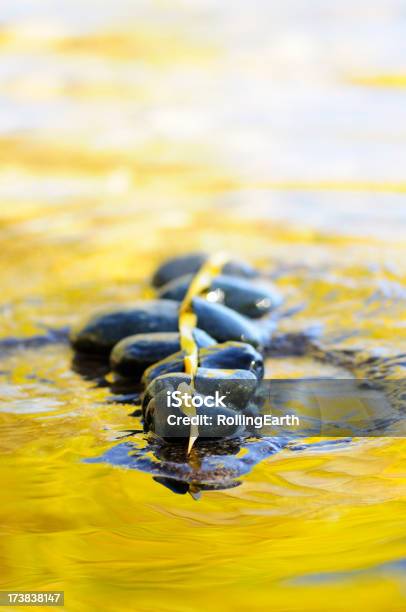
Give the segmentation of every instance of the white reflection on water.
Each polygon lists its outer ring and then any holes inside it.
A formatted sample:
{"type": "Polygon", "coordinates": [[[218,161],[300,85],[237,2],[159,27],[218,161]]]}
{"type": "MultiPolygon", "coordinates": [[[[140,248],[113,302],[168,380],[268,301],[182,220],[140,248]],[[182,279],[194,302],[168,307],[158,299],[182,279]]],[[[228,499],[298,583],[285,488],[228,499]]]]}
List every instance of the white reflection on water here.
{"type": "Polygon", "coordinates": [[[0,65],[0,134],[30,133],[31,137],[82,138],[90,150],[125,150],[159,141],[163,143],[162,158],[186,161],[185,145],[200,147],[205,158],[214,159],[247,188],[216,201],[221,206],[235,202],[235,212],[293,220],[321,229],[390,235],[404,231],[405,213],[406,93],[404,86],[384,87],[355,85],[353,79],[406,73],[406,4],[403,0],[325,2],[292,0],[281,3],[262,0],[248,3],[241,0],[220,3],[209,0],[170,2],[70,0],[51,1],[35,0],[19,3],[9,0],[2,3],[2,26],[18,41],[4,48],[0,65]],[[174,61],[163,68],[135,54],[129,62],[116,62],[98,52],[62,54],[53,51],[52,42],[63,37],[103,31],[130,32],[132,28],[155,29],[158,35],[172,34],[176,40],[186,39],[215,53],[209,62],[174,61]],[[71,86],[109,88],[116,92],[114,102],[102,96],[78,97],[69,93],[71,86]]]}

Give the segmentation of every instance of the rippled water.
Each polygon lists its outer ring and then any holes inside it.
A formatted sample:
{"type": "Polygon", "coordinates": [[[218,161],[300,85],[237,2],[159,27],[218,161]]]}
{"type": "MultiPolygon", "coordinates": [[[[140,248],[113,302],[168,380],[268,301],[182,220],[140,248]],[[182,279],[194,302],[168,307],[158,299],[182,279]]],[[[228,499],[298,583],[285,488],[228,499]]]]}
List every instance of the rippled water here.
{"type": "MultiPolygon", "coordinates": [[[[351,350],[377,358],[375,373],[394,378],[404,377],[406,288],[405,199],[405,5],[401,0],[322,2],[185,2],[37,0],[21,3],[4,0],[1,11],[0,72],[1,339],[0,384],[2,436],[0,582],[1,589],[64,589],[67,610],[220,610],[265,609],[317,612],[358,609],[394,611],[406,608],[404,519],[406,487],[404,439],[359,439],[334,445],[318,444],[282,449],[252,467],[236,488],[204,492],[199,502],[188,495],[176,495],[144,472],[92,461],[104,455],[144,447],[137,418],[128,415],[134,408],[73,369],[71,352],[64,342],[41,342],[48,329],[63,328],[97,307],[127,302],[144,293],[151,269],[167,255],[192,249],[228,249],[256,262],[273,279],[296,314],[279,321],[282,332],[318,328],[329,351],[351,350]],[[12,338],[32,339],[17,345],[12,338]]],[[[340,376],[344,372],[341,361],[325,363],[306,357],[269,359],[266,370],[271,377],[340,376]]]]}

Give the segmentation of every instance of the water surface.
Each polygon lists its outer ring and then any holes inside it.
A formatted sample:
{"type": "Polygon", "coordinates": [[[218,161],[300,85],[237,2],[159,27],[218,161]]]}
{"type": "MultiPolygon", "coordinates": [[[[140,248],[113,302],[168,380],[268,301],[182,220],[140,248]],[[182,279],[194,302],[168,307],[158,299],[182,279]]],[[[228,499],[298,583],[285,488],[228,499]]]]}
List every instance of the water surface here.
{"type": "MultiPolygon", "coordinates": [[[[69,325],[97,307],[129,302],[144,293],[149,274],[163,257],[193,249],[227,249],[251,260],[272,277],[296,314],[280,320],[280,330],[295,331],[317,326],[330,350],[349,349],[395,361],[384,376],[405,376],[400,354],[405,353],[405,176],[405,6],[403,1],[312,2],[213,2],[43,1],[2,2],[0,49],[1,338],[32,338],[69,325]]],[[[74,372],[70,349],[62,342],[35,344],[3,345],[0,364],[2,529],[0,585],[2,589],[64,589],[67,610],[279,610],[321,612],[367,607],[372,611],[397,611],[405,608],[405,439],[358,439],[345,444],[285,448],[256,464],[233,489],[204,492],[200,500],[171,492],[144,472],[92,461],[124,443],[145,444],[141,435],[125,437],[140,425],[129,403],[113,401],[110,390],[74,372]]],[[[307,356],[268,360],[269,377],[343,376],[340,364],[323,364],[307,356]]]]}

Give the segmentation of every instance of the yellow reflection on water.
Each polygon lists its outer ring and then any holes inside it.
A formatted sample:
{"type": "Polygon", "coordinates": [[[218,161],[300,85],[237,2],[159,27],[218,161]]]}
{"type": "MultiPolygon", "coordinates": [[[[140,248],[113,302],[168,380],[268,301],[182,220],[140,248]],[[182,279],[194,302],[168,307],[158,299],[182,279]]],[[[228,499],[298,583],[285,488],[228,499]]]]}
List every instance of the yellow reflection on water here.
{"type": "MultiPolygon", "coordinates": [[[[405,245],[397,233],[391,240],[361,236],[363,218],[355,226],[321,231],[308,223],[255,220],[256,190],[291,192],[363,193],[405,193],[403,177],[330,177],[314,175],[262,178],[240,169],[239,160],[222,156],[220,123],[193,92],[196,83],[207,83],[207,105],[226,74],[238,69],[238,63],[227,62],[227,40],[212,39],[178,8],[181,21],[122,29],[95,27],[93,32],[35,25],[4,28],[0,40],[1,54],[11,73],[0,91],[11,98],[10,123],[16,112],[22,125],[0,135],[1,338],[42,334],[45,327],[68,326],[84,313],[101,306],[130,302],[144,293],[151,270],[172,253],[198,249],[234,251],[268,270],[279,272],[275,281],[291,307],[301,303],[305,309],[279,323],[286,332],[322,323],[325,335],[338,335],[340,348],[403,351],[405,310],[401,290],[405,282],[405,245]],[[252,219],[239,219],[234,212],[234,200],[252,196],[252,219]],[[26,69],[33,61],[36,71],[26,69]]],[[[404,515],[406,492],[405,462],[406,446],[404,439],[359,440],[346,447],[281,452],[257,465],[236,489],[205,493],[200,501],[173,494],[144,473],[82,461],[102,454],[129,431],[140,427],[130,405],[106,402],[109,391],[86,381],[72,370],[69,348],[57,345],[35,350],[10,351],[1,356],[1,507],[1,589],[64,589],[67,610],[279,610],[318,612],[366,607],[372,611],[395,611],[404,608],[404,515]]],[[[273,358],[266,364],[269,377],[342,376],[341,369],[301,357],[284,360],[273,358]]]]}

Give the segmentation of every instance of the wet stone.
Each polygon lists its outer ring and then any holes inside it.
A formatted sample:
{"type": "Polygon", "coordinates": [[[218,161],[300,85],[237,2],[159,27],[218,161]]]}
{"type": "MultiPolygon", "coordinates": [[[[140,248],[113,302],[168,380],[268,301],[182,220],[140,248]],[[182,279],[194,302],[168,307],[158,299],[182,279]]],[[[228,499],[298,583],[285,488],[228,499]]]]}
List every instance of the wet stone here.
{"type": "MultiPolygon", "coordinates": [[[[234,408],[244,408],[249,400],[257,390],[258,384],[258,380],[253,373],[245,370],[233,369],[222,369],[198,368],[194,381],[194,386],[196,391],[204,395],[214,395],[216,390],[227,394],[227,398],[226,405],[230,404],[234,408]]],[[[151,399],[152,399],[162,392],[169,392],[176,391],[181,383],[190,385],[192,380],[190,375],[183,372],[174,372],[161,375],[152,380],[145,390],[143,397],[142,408],[144,413],[151,399]]]]}
{"type": "Polygon", "coordinates": [[[144,415],[151,399],[160,393],[169,391],[170,392],[175,391],[181,383],[184,383],[190,385],[192,380],[190,375],[183,372],[173,372],[175,373],[170,373],[159,376],[150,382],[145,391],[143,397],[142,408],[144,415]]]}
{"type": "Polygon", "coordinates": [[[192,301],[192,306],[197,318],[197,326],[208,333],[219,342],[235,341],[246,342],[256,347],[260,346],[265,342],[264,334],[260,327],[255,323],[246,317],[221,304],[212,303],[204,299],[196,297],[192,301]]]}
{"type": "MultiPolygon", "coordinates": [[[[173,280],[186,274],[195,274],[207,259],[207,254],[203,253],[193,253],[185,256],[181,256],[168,260],[158,267],[152,278],[152,285],[155,287],[160,287],[173,280]]],[[[238,276],[250,278],[254,277],[258,274],[255,269],[247,263],[238,261],[231,261],[226,263],[223,269],[224,273],[234,276],[238,276]]]]}
{"type": "MultiPolygon", "coordinates": [[[[259,379],[263,377],[264,368],[262,355],[249,344],[237,342],[226,342],[201,349],[199,352],[199,365],[204,368],[219,369],[237,369],[251,371],[259,379]]],[[[145,370],[142,380],[143,384],[146,386],[158,376],[175,372],[184,372],[184,359],[185,355],[183,351],[178,352],[152,365],[145,370]]]]}
{"type": "Polygon", "coordinates": [[[249,400],[256,390],[258,384],[258,380],[252,372],[246,370],[236,369],[214,369],[200,367],[197,371],[195,382],[196,389],[203,395],[214,395],[216,391],[226,396],[224,402],[228,408],[242,410],[247,409],[249,400]]]}
{"type": "MultiPolygon", "coordinates": [[[[111,353],[110,362],[112,370],[123,376],[140,377],[147,367],[159,361],[180,350],[180,336],[178,332],[160,332],[156,333],[137,334],[125,338],[115,345],[111,353]]],[[[194,340],[199,348],[208,347],[215,344],[215,340],[202,330],[197,329],[193,331],[194,340]]]]}
{"type": "Polygon", "coordinates": [[[70,335],[70,342],[75,350],[87,353],[109,354],[114,345],[124,338],[136,334],[154,332],[178,332],[178,317],[179,303],[168,300],[146,300],[138,302],[131,307],[105,311],[95,314],[73,328],[70,335]]]}
{"type": "MultiPolygon", "coordinates": [[[[166,405],[166,396],[162,394],[155,399],[155,410],[151,414],[149,424],[149,431],[151,431],[161,438],[169,442],[177,442],[181,440],[188,440],[190,433],[190,425],[183,423],[184,414],[180,408],[171,408],[166,405]],[[167,422],[170,415],[173,418],[179,418],[178,422],[172,425],[167,422]]],[[[240,428],[236,423],[229,424],[217,423],[217,417],[220,415],[227,417],[232,417],[235,415],[234,411],[227,408],[208,408],[204,406],[196,408],[196,414],[200,417],[209,416],[214,420],[209,424],[202,423],[199,427],[199,438],[201,439],[230,437],[238,434],[240,428]]]]}
{"type": "MultiPolygon", "coordinates": [[[[209,422],[203,422],[199,424],[199,438],[218,438],[230,436],[242,433],[242,429],[234,419],[236,415],[236,410],[245,408],[255,391],[257,383],[256,377],[250,372],[239,370],[214,370],[199,368],[194,381],[194,398],[199,400],[202,405],[195,408],[196,414],[207,418],[209,422]],[[214,397],[217,391],[221,396],[223,405],[209,406],[204,405],[204,399],[208,396],[214,397]],[[233,417],[233,422],[228,424],[216,422],[218,415],[233,417]]],[[[143,403],[144,424],[147,431],[152,431],[157,435],[170,441],[178,441],[178,439],[188,439],[190,434],[190,425],[183,422],[185,414],[179,406],[168,398],[168,393],[186,389],[192,381],[190,375],[179,373],[175,373],[158,377],[150,384],[145,393],[143,403]],[[170,416],[173,422],[167,422],[170,416]]]]}
{"type": "MultiPolygon", "coordinates": [[[[269,286],[256,284],[251,280],[225,275],[219,275],[213,280],[208,295],[209,302],[221,303],[234,310],[250,318],[260,318],[279,306],[282,302],[282,298],[278,292],[273,287],[269,286]]],[[[159,292],[159,296],[163,299],[169,299],[177,301],[183,301],[190,284],[193,279],[193,274],[188,274],[173,280],[162,287],[159,292]]]]}
{"type": "Polygon", "coordinates": [[[247,370],[253,373],[257,379],[262,379],[264,372],[264,364],[262,355],[253,347],[247,343],[230,341],[220,344],[215,344],[206,348],[199,353],[200,357],[199,362],[201,367],[208,368],[231,369],[236,369],[247,370]]]}

